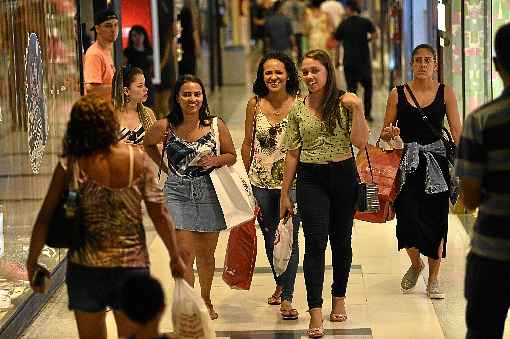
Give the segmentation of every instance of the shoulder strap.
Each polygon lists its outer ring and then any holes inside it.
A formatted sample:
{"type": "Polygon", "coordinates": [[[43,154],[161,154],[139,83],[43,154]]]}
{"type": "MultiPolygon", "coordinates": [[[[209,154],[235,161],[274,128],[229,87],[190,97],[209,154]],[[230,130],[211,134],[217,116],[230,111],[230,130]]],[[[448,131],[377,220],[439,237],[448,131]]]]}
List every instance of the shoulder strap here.
{"type": "Polygon", "coordinates": [[[218,124],[218,117],[214,117],[212,120],[212,127],[214,135],[216,146],[216,155],[219,156],[220,154],[220,142],[218,124]]]}
{"type": "Polygon", "coordinates": [[[132,185],[134,173],[134,155],[133,150],[131,145],[128,145],[129,153],[129,182],[128,186],[131,187],[132,185]]]}
{"type": "Polygon", "coordinates": [[[257,95],[256,98],[256,103],[254,115],[253,120],[252,140],[252,142],[250,153],[250,166],[254,156],[255,141],[256,133],[256,119],[258,111],[260,108],[260,99],[257,95]]]}
{"type": "Polygon", "coordinates": [[[436,127],[432,125],[428,118],[425,114],[423,110],[420,106],[409,85],[406,82],[405,86],[411,97],[411,98],[416,106],[417,109],[421,118],[435,135],[440,138],[442,134],[436,127]]]}
{"type": "Polygon", "coordinates": [[[159,166],[158,175],[158,181],[160,180],[161,174],[161,169],[163,165],[165,152],[166,152],[166,148],[170,132],[172,131],[171,125],[167,118],[167,128],[164,135],[163,145],[161,153],[161,158],[159,166]]]}

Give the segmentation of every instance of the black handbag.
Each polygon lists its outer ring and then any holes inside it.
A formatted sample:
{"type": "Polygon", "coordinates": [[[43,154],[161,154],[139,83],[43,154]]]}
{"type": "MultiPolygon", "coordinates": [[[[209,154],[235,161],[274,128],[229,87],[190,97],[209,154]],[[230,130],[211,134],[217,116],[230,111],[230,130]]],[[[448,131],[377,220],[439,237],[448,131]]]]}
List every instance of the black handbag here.
{"type": "Polygon", "coordinates": [[[446,157],[451,166],[453,166],[455,161],[456,153],[456,145],[453,140],[453,138],[448,130],[443,126],[439,129],[431,124],[428,118],[425,114],[423,110],[420,106],[409,85],[405,83],[405,87],[408,91],[422,119],[432,131],[435,136],[441,139],[444,145],[446,153],[446,157]]]}
{"type": "MultiPolygon", "coordinates": [[[[367,158],[372,181],[371,183],[361,181],[356,164],[356,173],[358,184],[358,195],[356,203],[356,211],[360,212],[364,212],[373,213],[378,212],[380,208],[379,196],[379,192],[378,185],[374,181],[372,168],[367,148],[365,146],[365,150],[367,158]]],[[[356,159],[354,156],[353,147],[351,143],[351,151],[354,160],[356,159]]]]}
{"type": "Polygon", "coordinates": [[[79,207],[80,195],[78,185],[77,163],[72,160],[68,160],[68,164],[65,179],[65,188],[57,207],[54,212],[48,224],[48,228],[45,243],[50,247],[57,248],[78,249],[83,245],[85,236],[85,230],[82,224],[81,211],[79,207]]]}

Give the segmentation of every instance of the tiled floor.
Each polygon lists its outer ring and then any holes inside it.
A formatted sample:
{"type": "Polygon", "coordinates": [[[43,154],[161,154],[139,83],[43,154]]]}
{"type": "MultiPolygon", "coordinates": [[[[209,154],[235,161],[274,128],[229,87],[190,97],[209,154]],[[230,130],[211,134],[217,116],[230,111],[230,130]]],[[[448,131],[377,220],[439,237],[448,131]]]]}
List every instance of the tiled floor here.
{"type": "MultiPolygon", "coordinates": [[[[460,221],[455,215],[451,215],[448,244],[448,258],[443,262],[442,281],[447,293],[447,300],[433,302],[425,295],[425,281],[420,279],[415,294],[403,295],[400,291],[400,278],[410,264],[405,254],[397,252],[394,221],[383,224],[373,224],[356,221],[353,233],[353,263],[348,288],[347,307],[349,318],[345,323],[332,323],[325,319],[326,337],[334,338],[421,339],[459,339],[465,336],[463,286],[464,260],[467,249],[468,239],[460,221]]],[[[222,282],[220,273],[223,263],[228,233],[221,233],[216,255],[216,266],[218,270],[213,283],[212,297],[220,317],[213,322],[219,338],[303,338],[308,324],[305,289],[302,269],[298,273],[295,287],[294,304],[301,314],[298,321],[284,321],[279,317],[278,306],[268,306],[266,301],[274,286],[263,247],[262,235],[259,230],[258,254],[253,282],[250,291],[231,290],[222,282]]],[[[25,333],[22,338],[46,339],[55,338],[76,338],[77,334],[72,314],[66,309],[66,288],[62,288],[25,333]]],[[[245,104],[249,96],[249,86],[224,88],[210,97],[212,112],[221,116],[226,120],[238,149],[242,141],[245,104]]],[[[162,332],[172,332],[170,309],[172,302],[173,280],[170,276],[167,255],[159,238],[150,235],[151,272],[163,282],[168,306],[161,323],[162,332]]],[[[373,125],[372,141],[377,137],[385,104],[385,92],[377,92],[375,96],[374,115],[376,119],[373,125]]],[[[324,295],[325,299],[324,314],[328,314],[331,303],[328,293],[332,273],[329,268],[326,272],[324,295]]],[[[116,338],[115,326],[110,312],[108,318],[109,338],[116,338]]],[[[300,232],[300,263],[302,263],[304,243],[302,232],[300,232]]],[[[329,250],[326,263],[330,265],[331,259],[329,250]]],[[[510,338],[508,330],[506,338],[510,338]]]]}

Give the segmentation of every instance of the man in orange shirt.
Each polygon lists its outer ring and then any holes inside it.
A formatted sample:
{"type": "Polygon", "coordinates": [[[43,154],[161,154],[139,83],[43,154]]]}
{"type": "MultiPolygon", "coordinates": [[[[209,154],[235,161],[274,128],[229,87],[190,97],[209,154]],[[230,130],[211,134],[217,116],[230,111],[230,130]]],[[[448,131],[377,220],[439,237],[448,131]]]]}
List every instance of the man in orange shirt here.
{"type": "Polygon", "coordinates": [[[118,15],[111,9],[105,9],[95,14],[93,31],[94,29],[96,33],[96,41],[90,46],[85,55],[84,60],[84,76],[85,90],[86,94],[96,94],[106,98],[107,100],[111,100],[112,81],[115,71],[115,66],[112,55],[113,45],[118,36],[119,29],[118,24],[118,15]]]}

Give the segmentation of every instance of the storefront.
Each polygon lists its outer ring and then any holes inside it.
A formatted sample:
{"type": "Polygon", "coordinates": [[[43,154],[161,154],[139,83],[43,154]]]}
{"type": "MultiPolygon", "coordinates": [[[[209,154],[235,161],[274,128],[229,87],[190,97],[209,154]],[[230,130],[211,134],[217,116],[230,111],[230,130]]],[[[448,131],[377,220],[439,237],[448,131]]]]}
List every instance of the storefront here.
{"type": "MultiPolygon", "coordinates": [[[[466,1],[456,0],[445,3],[446,27],[445,32],[438,33],[444,37],[443,41],[444,57],[441,61],[444,70],[451,70],[451,72],[442,72],[442,79],[453,87],[458,99],[460,113],[464,116],[478,107],[500,95],[503,87],[494,68],[492,60],[494,35],[499,27],[504,24],[510,22],[510,0],[470,0],[466,1]]],[[[445,1],[437,1],[441,4],[445,1]]]]}
{"type": "MultiPolygon", "coordinates": [[[[0,289],[0,337],[14,338],[25,321],[31,321],[24,312],[37,309],[49,296],[33,295],[28,282],[25,266],[32,226],[45,195],[60,153],[63,134],[72,104],[80,95],[80,68],[76,29],[77,6],[74,0],[49,0],[39,1],[22,0],[18,1],[1,1],[0,6],[0,93],[0,289]],[[14,324],[12,320],[17,317],[19,321],[14,324]]],[[[45,246],[39,261],[54,272],[59,266],[65,253],[45,246]]],[[[56,273],[53,286],[57,286],[64,277],[56,273]]]]}

